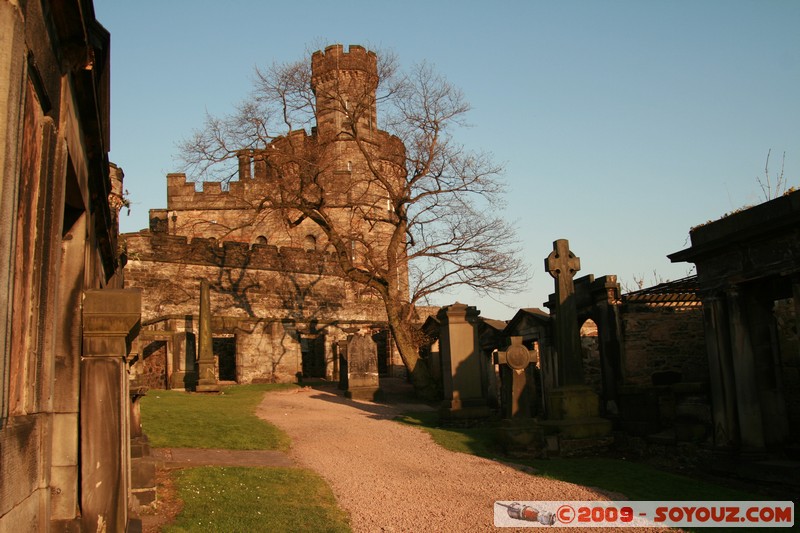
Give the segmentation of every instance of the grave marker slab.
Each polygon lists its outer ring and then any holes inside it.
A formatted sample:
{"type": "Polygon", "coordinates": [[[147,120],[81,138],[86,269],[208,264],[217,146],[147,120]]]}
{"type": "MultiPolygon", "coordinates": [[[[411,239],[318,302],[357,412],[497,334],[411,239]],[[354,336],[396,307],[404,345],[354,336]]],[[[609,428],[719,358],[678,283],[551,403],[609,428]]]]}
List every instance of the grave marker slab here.
{"type": "Polygon", "coordinates": [[[504,402],[503,406],[504,418],[513,419],[526,419],[531,417],[531,398],[535,393],[535,385],[529,378],[527,370],[530,364],[535,363],[535,356],[522,343],[522,336],[512,336],[510,345],[506,351],[497,352],[497,363],[501,365],[502,395],[504,402]]]}
{"type": "Polygon", "coordinates": [[[482,385],[483,380],[480,359],[482,352],[478,335],[477,323],[479,312],[475,307],[456,302],[441,309],[437,314],[440,325],[439,343],[442,371],[442,379],[444,399],[441,410],[442,418],[483,418],[491,415],[482,385]]]}
{"type": "Polygon", "coordinates": [[[380,389],[377,353],[377,346],[371,336],[361,333],[357,333],[348,341],[346,352],[346,362],[347,388],[345,392],[346,397],[354,399],[377,400],[383,395],[380,389]]]}

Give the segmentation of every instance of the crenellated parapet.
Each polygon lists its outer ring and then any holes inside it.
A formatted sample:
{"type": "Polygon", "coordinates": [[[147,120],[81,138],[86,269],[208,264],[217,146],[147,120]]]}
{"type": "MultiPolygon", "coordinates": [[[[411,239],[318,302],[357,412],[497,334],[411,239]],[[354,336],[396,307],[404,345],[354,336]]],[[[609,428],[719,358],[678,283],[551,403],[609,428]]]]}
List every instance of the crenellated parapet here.
{"type": "Polygon", "coordinates": [[[125,242],[128,261],[189,264],[231,269],[241,269],[268,270],[330,276],[340,276],[340,269],[336,254],[287,247],[279,247],[262,244],[253,244],[196,237],[190,240],[186,237],[164,234],[133,233],[122,236],[125,242]]]}
{"type": "Polygon", "coordinates": [[[167,210],[180,210],[189,209],[193,210],[212,209],[247,209],[251,207],[253,199],[260,193],[259,188],[252,180],[236,180],[228,182],[224,187],[222,183],[214,181],[198,182],[189,181],[184,173],[169,173],[167,177],[167,210]]]}
{"type": "Polygon", "coordinates": [[[327,46],[324,51],[317,51],[312,54],[312,89],[316,89],[320,83],[334,79],[345,72],[360,72],[374,79],[375,88],[377,84],[377,57],[375,53],[367,50],[363,47],[358,45],[350,45],[347,53],[341,44],[327,46]]]}

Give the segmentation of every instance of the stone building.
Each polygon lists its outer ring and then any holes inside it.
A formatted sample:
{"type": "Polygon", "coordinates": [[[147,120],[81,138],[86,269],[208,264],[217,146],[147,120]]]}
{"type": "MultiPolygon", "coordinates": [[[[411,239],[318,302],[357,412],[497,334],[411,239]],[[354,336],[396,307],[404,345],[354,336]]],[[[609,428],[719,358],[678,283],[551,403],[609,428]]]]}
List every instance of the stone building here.
{"type": "Polygon", "coordinates": [[[374,261],[389,238],[392,214],[383,185],[372,177],[367,163],[381,165],[383,175],[397,181],[405,178],[405,150],[400,140],[376,128],[377,57],[362,47],[334,45],[313,54],[311,87],[316,95],[316,125],[311,132],[293,131],[271,142],[265,149],[238,151],[238,175],[228,183],[210,182],[192,183],[182,174],[167,175],[167,208],[150,210],[150,228],[124,236],[127,257],[126,286],[143,289],[143,328],[141,340],[140,382],[159,387],[191,388],[195,372],[200,281],[210,281],[213,338],[219,379],[241,382],[295,380],[298,376],[335,378],[335,345],[360,330],[372,334],[378,346],[380,372],[397,373],[405,371],[388,334],[385,310],[381,300],[362,285],[343,279],[340,254],[351,254],[354,261],[374,261]],[[350,236],[349,250],[335,250],[317,223],[275,203],[275,189],[286,195],[312,196],[326,205],[332,226],[350,236]],[[365,142],[361,147],[351,138],[341,134],[351,120],[357,120],[365,142]]]}
{"type": "Polygon", "coordinates": [[[123,291],[117,251],[117,209],[122,205],[121,170],[109,164],[109,33],[96,21],[91,0],[8,2],[0,1],[0,239],[0,463],[0,531],[124,531],[129,524],[129,402],[126,357],[140,317],[139,291],[123,291]]]}
{"type": "Polygon", "coordinates": [[[671,261],[695,263],[698,275],[699,296],[703,306],[703,321],[713,413],[713,442],[717,449],[758,453],[780,450],[796,458],[800,443],[800,343],[798,337],[797,319],[800,302],[800,192],[791,192],[783,196],[692,229],[690,233],[692,247],[669,255],[671,261]]]}

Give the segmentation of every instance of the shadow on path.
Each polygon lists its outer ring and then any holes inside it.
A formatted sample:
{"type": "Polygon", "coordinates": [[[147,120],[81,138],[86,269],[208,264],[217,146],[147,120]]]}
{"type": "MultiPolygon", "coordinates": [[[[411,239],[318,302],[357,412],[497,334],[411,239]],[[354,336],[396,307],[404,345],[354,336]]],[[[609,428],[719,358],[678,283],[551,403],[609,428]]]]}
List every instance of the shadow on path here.
{"type": "Polygon", "coordinates": [[[380,377],[380,387],[383,398],[375,401],[350,399],[345,397],[344,391],[338,388],[338,382],[320,381],[304,382],[299,385],[321,392],[309,397],[332,403],[350,406],[371,414],[374,419],[391,419],[402,413],[417,411],[432,411],[437,409],[432,404],[424,402],[416,398],[412,383],[400,378],[380,377]]]}

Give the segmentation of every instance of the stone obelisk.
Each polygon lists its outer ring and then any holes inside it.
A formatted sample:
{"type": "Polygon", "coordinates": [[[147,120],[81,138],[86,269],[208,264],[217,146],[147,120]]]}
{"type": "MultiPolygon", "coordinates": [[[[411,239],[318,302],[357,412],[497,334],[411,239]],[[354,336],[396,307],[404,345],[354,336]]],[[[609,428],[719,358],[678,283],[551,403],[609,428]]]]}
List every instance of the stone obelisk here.
{"type": "Polygon", "coordinates": [[[215,373],[215,364],[213,352],[213,343],[211,325],[210,296],[209,284],[207,280],[202,280],[200,288],[199,342],[198,375],[198,383],[196,389],[197,392],[219,392],[220,388],[215,373]]]}

